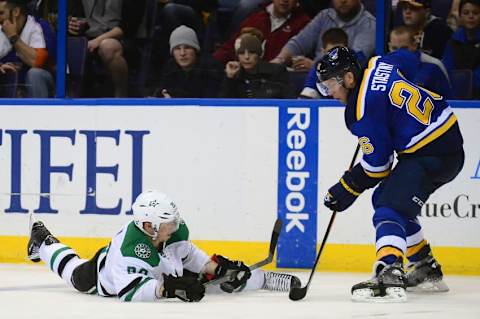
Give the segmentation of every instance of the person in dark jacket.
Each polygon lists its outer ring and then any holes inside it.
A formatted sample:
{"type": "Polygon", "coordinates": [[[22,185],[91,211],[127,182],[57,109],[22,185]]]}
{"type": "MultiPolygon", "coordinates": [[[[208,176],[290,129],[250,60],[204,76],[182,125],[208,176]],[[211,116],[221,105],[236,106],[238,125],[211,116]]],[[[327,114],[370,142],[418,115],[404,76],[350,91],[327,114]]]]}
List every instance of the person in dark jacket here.
{"type": "Polygon", "coordinates": [[[415,30],[416,36],[420,50],[436,58],[440,59],[442,58],[444,49],[449,38],[453,32],[447,24],[445,20],[431,14],[431,0],[400,0],[398,5],[401,6],[403,23],[407,26],[415,30]]]}
{"type": "Polygon", "coordinates": [[[474,77],[474,89],[473,98],[480,99],[480,0],[461,0],[459,8],[459,18],[462,26],[454,33],[449,41],[445,50],[444,56],[442,61],[449,72],[455,69],[469,69],[473,71],[474,77]]]}
{"type": "Polygon", "coordinates": [[[262,61],[261,58],[263,52],[260,40],[255,36],[249,33],[245,33],[235,40],[235,51],[238,57],[238,61],[230,61],[226,64],[225,73],[226,75],[223,82],[220,97],[233,98],[294,98],[294,93],[293,88],[289,82],[289,77],[285,66],[277,64],[262,61]]]}
{"type": "Polygon", "coordinates": [[[158,97],[171,98],[199,98],[216,97],[223,75],[222,66],[212,58],[206,55],[204,56],[200,55],[200,45],[196,34],[194,30],[182,24],[171,33],[169,42],[172,58],[167,61],[163,69],[159,87],[155,91],[154,95],[158,97]]]}

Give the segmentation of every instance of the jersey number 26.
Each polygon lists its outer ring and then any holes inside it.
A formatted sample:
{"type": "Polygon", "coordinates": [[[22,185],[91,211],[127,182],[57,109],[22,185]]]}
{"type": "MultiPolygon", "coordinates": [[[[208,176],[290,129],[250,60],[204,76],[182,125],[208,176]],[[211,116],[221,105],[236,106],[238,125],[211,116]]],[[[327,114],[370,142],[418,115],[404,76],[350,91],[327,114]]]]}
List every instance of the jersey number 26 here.
{"type": "Polygon", "coordinates": [[[403,80],[398,80],[393,83],[389,93],[389,97],[392,104],[401,109],[405,104],[408,114],[415,118],[416,120],[425,125],[430,125],[431,116],[434,106],[432,99],[435,100],[442,100],[441,96],[435,93],[420,87],[415,86],[403,80]],[[423,91],[423,97],[421,91],[423,91]]]}

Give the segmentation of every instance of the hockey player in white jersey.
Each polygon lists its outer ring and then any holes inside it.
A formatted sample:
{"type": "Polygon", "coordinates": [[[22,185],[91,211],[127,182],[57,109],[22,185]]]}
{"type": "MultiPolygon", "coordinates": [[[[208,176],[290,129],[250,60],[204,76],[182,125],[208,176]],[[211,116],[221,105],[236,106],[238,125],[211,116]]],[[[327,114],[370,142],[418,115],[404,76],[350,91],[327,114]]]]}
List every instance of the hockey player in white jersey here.
{"type": "Polygon", "coordinates": [[[251,271],[242,261],[232,261],[220,255],[209,256],[193,244],[189,239],[189,230],[180,216],[175,203],[164,194],[157,191],[146,191],[139,195],[132,206],[133,214],[133,221],[124,226],[112,239],[109,245],[100,249],[91,260],[81,259],[71,248],[61,243],[48,230],[43,223],[38,221],[33,224],[28,245],[28,258],[35,262],[43,260],[49,268],[80,292],[105,296],[117,296],[123,301],[153,301],[168,298],[176,298],[190,302],[199,301],[204,297],[205,291],[204,282],[224,276],[228,273],[236,273],[234,279],[220,284],[221,290],[231,293],[235,291],[260,289],[284,291],[289,291],[291,287],[300,286],[298,277],[258,269],[251,271]]]}

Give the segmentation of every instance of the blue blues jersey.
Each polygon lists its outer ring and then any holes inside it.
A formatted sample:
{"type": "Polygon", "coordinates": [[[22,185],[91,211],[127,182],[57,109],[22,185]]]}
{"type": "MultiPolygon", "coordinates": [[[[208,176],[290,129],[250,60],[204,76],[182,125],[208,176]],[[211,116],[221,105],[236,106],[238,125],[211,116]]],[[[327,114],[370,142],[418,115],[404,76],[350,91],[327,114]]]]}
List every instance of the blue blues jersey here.
{"type": "Polygon", "coordinates": [[[358,137],[361,148],[363,152],[363,157],[360,164],[367,175],[376,178],[383,178],[389,174],[394,157],[394,153],[401,154],[417,154],[428,148],[431,156],[452,153],[462,148],[463,141],[458,126],[456,116],[444,98],[440,95],[418,86],[406,79],[396,66],[387,62],[389,60],[379,57],[374,57],[369,61],[368,68],[364,71],[362,80],[356,91],[350,95],[345,114],[347,125],[351,132],[358,137]],[[443,140],[440,146],[435,141],[443,140]]]}

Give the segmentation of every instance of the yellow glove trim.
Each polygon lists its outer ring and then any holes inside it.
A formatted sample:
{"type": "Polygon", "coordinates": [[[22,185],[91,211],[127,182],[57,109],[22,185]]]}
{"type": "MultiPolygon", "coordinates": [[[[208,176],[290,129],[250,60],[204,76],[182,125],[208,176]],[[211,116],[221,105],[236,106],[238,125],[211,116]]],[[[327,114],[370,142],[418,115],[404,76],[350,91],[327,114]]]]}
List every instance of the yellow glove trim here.
{"type": "Polygon", "coordinates": [[[345,189],[352,194],[356,196],[360,196],[358,195],[362,194],[354,190],[345,182],[343,178],[342,179],[341,177],[340,182],[345,189]]]}

